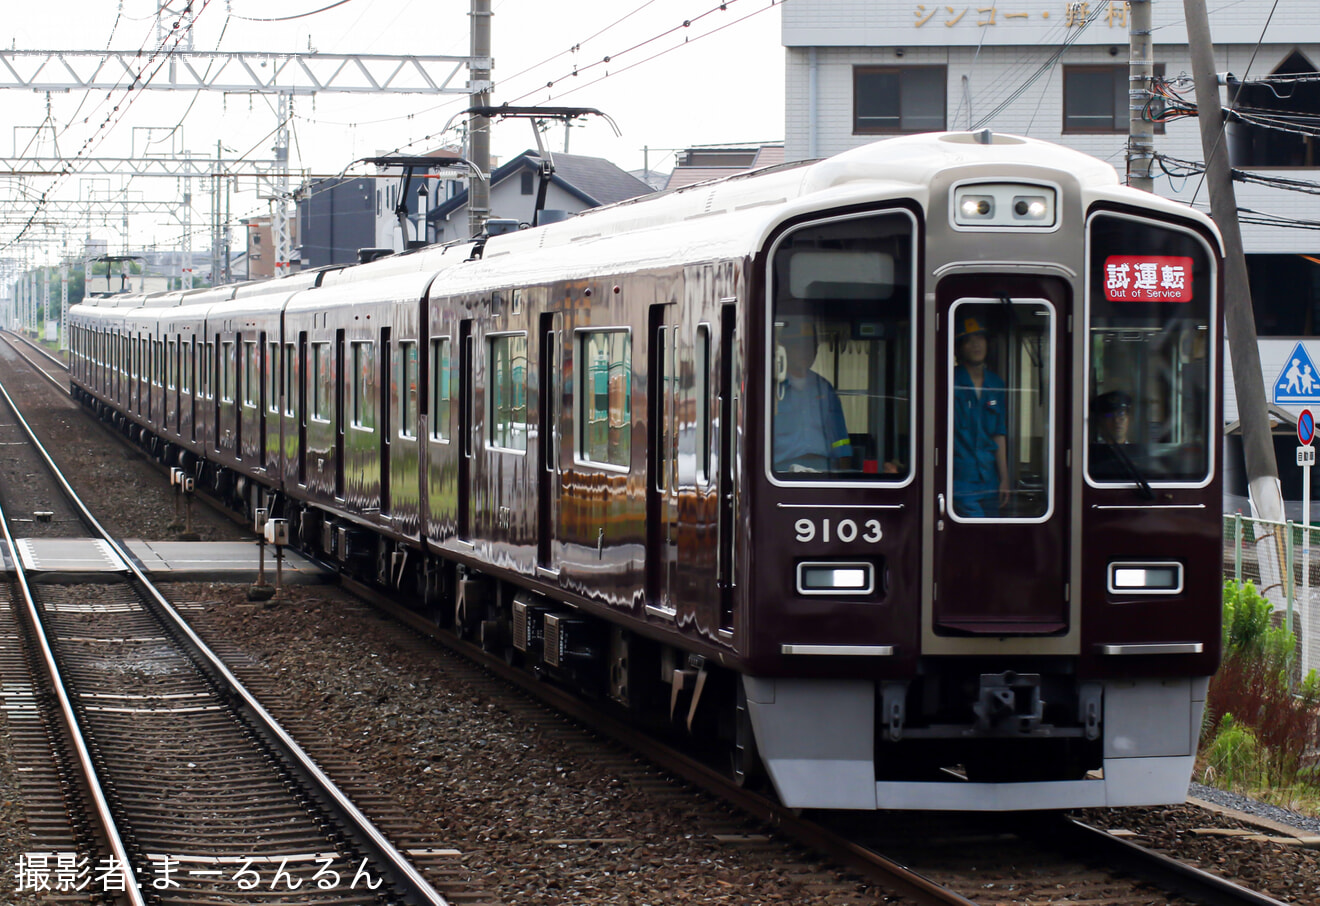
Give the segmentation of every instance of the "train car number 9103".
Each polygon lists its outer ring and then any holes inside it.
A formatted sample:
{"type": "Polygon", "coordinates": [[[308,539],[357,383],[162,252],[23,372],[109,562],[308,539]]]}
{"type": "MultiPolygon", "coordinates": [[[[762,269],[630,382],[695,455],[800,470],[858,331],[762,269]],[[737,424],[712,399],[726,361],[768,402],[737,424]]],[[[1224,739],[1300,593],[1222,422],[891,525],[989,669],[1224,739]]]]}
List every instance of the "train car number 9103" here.
{"type": "Polygon", "coordinates": [[[818,527],[816,520],[805,518],[795,521],[796,542],[809,543],[819,538],[823,542],[828,543],[833,540],[849,543],[859,540],[869,543],[877,543],[883,538],[879,519],[866,519],[860,526],[852,519],[841,519],[832,523],[830,518],[821,519],[818,527]]]}

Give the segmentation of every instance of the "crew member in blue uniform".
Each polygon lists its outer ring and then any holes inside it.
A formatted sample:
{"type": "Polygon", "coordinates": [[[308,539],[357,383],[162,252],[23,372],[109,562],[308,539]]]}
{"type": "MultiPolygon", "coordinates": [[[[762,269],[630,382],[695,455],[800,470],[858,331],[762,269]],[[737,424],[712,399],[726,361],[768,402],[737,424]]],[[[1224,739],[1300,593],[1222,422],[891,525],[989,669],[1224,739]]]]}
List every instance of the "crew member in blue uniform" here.
{"type": "Polygon", "coordinates": [[[1004,381],[986,367],[988,341],[985,329],[974,316],[958,319],[955,346],[958,362],[953,374],[954,435],[953,440],[953,512],[962,517],[996,518],[1009,499],[1007,459],[1007,391],[1004,381]]]}
{"type": "Polygon", "coordinates": [[[792,322],[779,328],[774,395],[773,463],[775,472],[825,472],[850,469],[852,449],[840,400],[832,384],[821,375],[811,370],[818,348],[814,325],[810,321],[792,322]]]}

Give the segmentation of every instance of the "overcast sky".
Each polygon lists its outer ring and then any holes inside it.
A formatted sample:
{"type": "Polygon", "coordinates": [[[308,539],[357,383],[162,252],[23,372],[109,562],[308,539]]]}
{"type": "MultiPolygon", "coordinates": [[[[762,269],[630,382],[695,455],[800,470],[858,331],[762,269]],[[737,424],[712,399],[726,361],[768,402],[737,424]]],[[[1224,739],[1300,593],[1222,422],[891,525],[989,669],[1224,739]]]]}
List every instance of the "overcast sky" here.
{"type": "MultiPolygon", "coordinates": [[[[626,169],[641,169],[646,146],[652,168],[670,169],[673,149],[698,144],[783,140],[784,53],[780,41],[780,0],[711,0],[493,0],[494,103],[595,107],[612,117],[623,135],[616,137],[608,123],[594,119],[572,130],[569,151],[605,157],[626,169]]],[[[341,0],[334,8],[282,22],[251,21],[311,13],[336,0],[194,0],[193,50],[458,55],[469,53],[468,0],[341,0]]],[[[209,157],[222,140],[226,157],[270,158],[276,118],[274,97],[121,91],[108,98],[105,93],[52,95],[49,116],[61,156],[127,156],[185,150],[209,157]]],[[[469,104],[466,97],[326,95],[295,99],[292,165],[320,173],[337,173],[353,160],[381,152],[420,153],[439,144],[444,123],[469,104]]],[[[0,39],[13,48],[38,50],[150,50],[156,46],[155,0],[68,0],[55,4],[8,1],[0,26],[0,39]]],[[[13,90],[0,94],[0,109],[12,132],[0,136],[4,156],[50,156],[55,150],[50,129],[35,132],[47,117],[46,95],[13,90]]],[[[492,151],[503,160],[535,144],[528,122],[512,119],[494,128],[492,151]]],[[[173,179],[138,179],[130,187],[133,196],[168,201],[181,196],[173,179]]],[[[54,192],[63,199],[111,189],[113,180],[72,177],[60,181],[54,192]]],[[[131,215],[130,230],[136,245],[154,234],[163,245],[169,241],[150,215],[131,215]]],[[[208,216],[207,188],[194,185],[194,224],[204,226],[208,216]]],[[[234,215],[257,213],[264,207],[253,195],[235,198],[234,215]]],[[[122,230],[96,225],[91,233],[119,247],[122,230]]],[[[565,132],[557,126],[544,138],[552,150],[563,150],[565,132]]],[[[23,189],[28,197],[48,191],[51,180],[33,179],[23,189]]],[[[15,236],[11,211],[0,231],[0,244],[15,236]]],[[[11,179],[0,191],[10,208],[17,191],[11,179]]],[[[209,238],[195,233],[193,248],[208,248],[209,238]]],[[[80,246],[87,227],[70,227],[80,246]]],[[[171,0],[173,9],[181,10],[186,0],[171,0]]]]}

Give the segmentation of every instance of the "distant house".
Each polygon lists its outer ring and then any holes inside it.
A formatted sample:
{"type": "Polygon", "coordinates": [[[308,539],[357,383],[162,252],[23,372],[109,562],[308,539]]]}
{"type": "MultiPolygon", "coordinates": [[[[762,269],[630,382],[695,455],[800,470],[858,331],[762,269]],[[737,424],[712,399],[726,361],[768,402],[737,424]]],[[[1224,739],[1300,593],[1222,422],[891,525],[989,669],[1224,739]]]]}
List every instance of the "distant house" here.
{"type": "MultiPolygon", "coordinates": [[[[554,173],[547,191],[545,209],[576,213],[590,208],[625,200],[653,192],[650,186],[608,161],[594,157],[557,153],[553,157],[554,173]]],[[[490,214],[492,218],[513,219],[531,224],[539,186],[539,176],[542,161],[537,152],[528,149],[491,173],[490,214]]],[[[464,190],[428,212],[428,238],[434,243],[468,238],[468,192],[464,190]]]]}
{"type": "Polygon", "coordinates": [[[690,148],[680,153],[665,188],[674,189],[706,181],[779,164],[784,161],[784,143],[767,144],[744,144],[690,148]]]}

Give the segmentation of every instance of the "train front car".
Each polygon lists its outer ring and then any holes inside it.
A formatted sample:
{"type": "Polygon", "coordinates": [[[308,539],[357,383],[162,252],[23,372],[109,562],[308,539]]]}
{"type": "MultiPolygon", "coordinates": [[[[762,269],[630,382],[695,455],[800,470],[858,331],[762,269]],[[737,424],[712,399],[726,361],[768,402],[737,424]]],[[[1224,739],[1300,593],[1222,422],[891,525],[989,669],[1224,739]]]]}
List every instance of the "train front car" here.
{"type": "Polygon", "coordinates": [[[1211,221],[1187,208],[1121,186],[1109,165],[1057,146],[1006,136],[947,134],[881,142],[817,165],[809,180],[829,203],[787,221],[770,237],[761,260],[765,292],[749,314],[745,504],[751,561],[739,570],[749,647],[743,691],[760,756],[781,799],[790,806],[856,809],[1025,809],[1180,802],[1185,798],[1208,680],[1218,664],[1220,632],[1220,241],[1211,221]]]}

